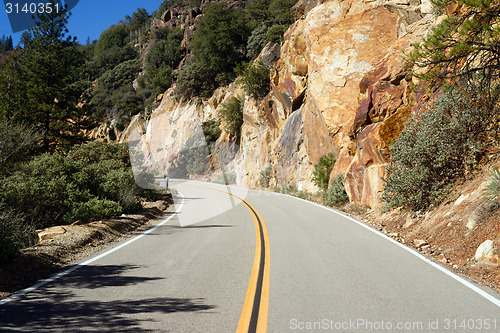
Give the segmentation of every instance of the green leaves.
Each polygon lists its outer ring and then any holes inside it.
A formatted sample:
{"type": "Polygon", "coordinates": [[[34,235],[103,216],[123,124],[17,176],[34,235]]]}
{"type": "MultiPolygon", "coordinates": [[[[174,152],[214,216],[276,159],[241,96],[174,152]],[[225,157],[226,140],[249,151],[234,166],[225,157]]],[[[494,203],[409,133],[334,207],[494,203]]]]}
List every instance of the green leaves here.
{"type": "Polygon", "coordinates": [[[485,147],[485,135],[489,130],[494,111],[482,107],[480,100],[450,89],[433,101],[433,106],[423,110],[409,119],[404,129],[390,149],[391,157],[391,164],[387,170],[388,174],[382,198],[391,207],[402,207],[409,210],[426,210],[432,205],[440,202],[449,191],[455,179],[474,168],[485,147]]]}
{"type": "Polygon", "coordinates": [[[331,172],[336,162],[336,156],[332,153],[330,153],[325,155],[321,156],[318,162],[314,167],[313,176],[312,180],[315,185],[322,190],[325,191],[329,188],[328,187],[331,172]]]}
{"type": "Polygon", "coordinates": [[[269,91],[270,87],[270,71],[264,64],[260,59],[259,61],[253,64],[248,64],[243,66],[241,73],[242,77],[241,81],[245,84],[247,92],[251,95],[257,98],[261,98],[267,95],[269,91]]]}
{"type": "Polygon", "coordinates": [[[181,86],[176,92],[180,95],[188,97],[193,93],[198,93],[203,97],[211,95],[218,86],[229,84],[236,77],[235,69],[238,64],[245,60],[245,48],[250,32],[245,19],[242,9],[227,9],[223,3],[212,3],[205,9],[203,17],[199,21],[191,46],[193,56],[191,67],[185,67],[180,75],[178,80],[181,86]],[[206,83],[202,83],[191,82],[197,77],[206,83]],[[188,73],[195,68],[199,69],[197,73],[188,73]]]}
{"type": "MultiPolygon", "coordinates": [[[[420,67],[425,67],[426,71],[420,74],[414,72],[415,76],[425,80],[430,87],[438,85],[447,80],[461,78],[467,78],[471,75],[478,73],[489,76],[488,80],[497,80],[500,75],[500,54],[497,47],[500,42],[499,26],[500,22],[500,5],[497,1],[493,2],[488,0],[455,0],[458,8],[465,5],[467,9],[462,10],[461,14],[451,16],[442,21],[429,36],[425,38],[420,44],[416,45],[411,57],[420,67]]],[[[435,0],[434,5],[441,9],[445,8],[448,3],[447,1],[435,0]]]]}
{"type": "Polygon", "coordinates": [[[229,134],[234,136],[239,137],[240,131],[243,124],[243,106],[242,99],[235,97],[231,97],[231,99],[222,107],[221,111],[221,115],[225,123],[225,129],[229,134]]]}
{"type": "Polygon", "coordinates": [[[19,170],[4,178],[0,185],[0,201],[20,212],[38,228],[47,227],[54,225],[71,223],[79,219],[86,221],[92,218],[98,218],[121,214],[122,210],[127,213],[141,208],[139,197],[143,192],[135,186],[134,178],[130,166],[127,146],[122,144],[109,144],[93,142],[88,144],[77,146],[64,157],[58,153],[51,154],[47,153],[35,158],[28,163],[23,164],[19,170]]]}

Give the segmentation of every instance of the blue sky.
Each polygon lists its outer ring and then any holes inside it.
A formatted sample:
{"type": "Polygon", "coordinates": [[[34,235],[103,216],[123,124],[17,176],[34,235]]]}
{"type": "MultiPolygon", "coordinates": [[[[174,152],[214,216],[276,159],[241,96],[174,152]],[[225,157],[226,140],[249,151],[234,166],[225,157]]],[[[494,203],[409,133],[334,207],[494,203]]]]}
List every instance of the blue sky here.
{"type": "MultiPolygon", "coordinates": [[[[130,15],[139,8],[145,8],[150,14],[155,10],[157,10],[162,2],[161,0],[80,0],[74,9],[68,23],[69,34],[77,37],[81,44],[85,44],[88,36],[92,40],[98,39],[102,31],[107,29],[111,25],[116,23],[127,15],[130,15]]],[[[13,34],[10,25],[8,17],[4,9],[4,4],[0,2],[1,6],[0,15],[0,36],[4,34],[13,36],[14,42],[16,46],[23,32],[13,34]]]]}

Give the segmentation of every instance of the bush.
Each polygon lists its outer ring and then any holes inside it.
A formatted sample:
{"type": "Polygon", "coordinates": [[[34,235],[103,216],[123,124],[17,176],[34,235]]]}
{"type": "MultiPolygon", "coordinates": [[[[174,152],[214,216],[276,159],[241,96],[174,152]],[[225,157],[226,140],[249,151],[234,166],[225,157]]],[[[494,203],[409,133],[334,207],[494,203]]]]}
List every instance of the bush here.
{"type": "Polygon", "coordinates": [[[267,37],[268,32],[270,28],[264,24],[263,24],[253,30],[248,40],[247,45],[247,54],[248,58],[252,59],[252,60],[257,58],[262,50],[268,42],[267,37]]]}
{"type": "Polygon", "coordinates": [[[208,143],[215,142],[220,137],[221,133],[220,124],[221,124],[220,120],[209,120],[207,121],[202,123],[202,130],[205,136],[205,141],[208,143]]]}
{"type": "Polygon", "coordinates": [[[37,240],[37,235],[35,232],[35,227],[20,215],[16,213],[11,209],[8,208],[4,205],[0,205],[0,263],[4,262],[12,257],[21,249],[35,244],[37,240]]]}
{"type": "Polygon", "coordinates": [[[149,90],[153,93],[155,97],[160,94],[165,92],[172,84],[172,72],[171,67],[163,64],[160,68],[156,69],[148,69],[145,74],[148,84],[149,90]]]}
{"type": "Polygon", "coordinates": [[[228,172],[221,175],[217,175],[216,179],[215,180],[216,183],[227,185],[234,184],[236,183],[236,179],[237,177],[235,172],[231,171],[232,172],[228,172]]]}
{"type": "Polygon", "coordinates": [[[260,172],[259,181],[260,186],[265,187],[269,187],[269,183],[271,179],[272,167],[271,165],[268,165],[260,172]]]}
{"type": "Polygon", "coordinates": [[[4,172],[8,169],[14,167],[15,163],[26,159],[35,149],[36,145],[43,137],[32,127],[21,124],[17,124],[10,120],[0,121],[0,172],[4,172]]]}
{"type": "Polygon", "coordinates": [[[266,37],[268,41],[273,41],[271,42],[279,43],[283,40],[283,36],[284,34],[288,28],[288,26],[278,25],[273,25],[268,31],[266,37]]]}
{"type": "Polygon", "coordinates": [[[222,107],[221,111],[221,115],[225,122],[225,129],[230,135],[234,135],[238,137],[242,127],[243,123],[243,106],[242,99],[235,97],[231,97],[231,99],[222,107]]]}
{"type": "Polygon", "coordinates": [[[88,144],[76,146],[65,156],[56,153],[52,154],[45,154],[35,158],[11,175],[0,182],[0,200],[17,211],[23,211],[27,220],[33,221],[35,228],[43,228],[56,225],[73,223],[76,215],[84,219],[89,215],[96,214],[96,218],[104,217],[118,212],[117,205],[121,207],[118,213],[134,211],[141,208],[139,197],[143,193],[136,187],[131,169],[127,146],[122,144],[110,144],[93,142],[88,144]],[[89,208],[94,201],[98,203],[95,211],[89,208]]]}
{"type": "Polygon", "coordinates": [[[488,180],[488,184],[485,190],[485,196],[487,200],[498,203],[500,199],[500,170],[496,165],[495,167],[491,172],[490,176],[488,180]]]}
{"type": "Polygon", "coordinates": [[[261,98],[267,95],[270,89],[270,73],[269,69],[268,69],[261,60],[254,64],[249,64],[243,67],[242,76],[242,82],[245,84],[247,92],[251,95],[257,98],[261,98]]]}
{"type": "Polygon", "coordinates": [[[197,96],[207,98],[213,93],[218,86],[213,75],[201,64],[196,62],[191,59],[182,69],[179,74],[176,83],[175,94],[178,96],[182,96],[188,98],[197,96]]]}
{"type": "Polygon", "coordinates": [[[420,114],[416,114],[409,119],[404,129],[390,149],[391,157],[391,164],[387,170],[386,183],[382,197],[390,208],[395,207],[403,207],[410,210],[421,210],[428,209],[431,205],[439,203],[449,191],[455,179],[472,170],[486,147],[484,140],[486,130],[490,125],[490,111],[481,107],[481,101],[474,98],[469,98],[465,95],[455,90],[448,90],[434,100],[434,106],[420,114]]]}
{"type": "Polygon", "coordinates": [[[67,221],[76,221],[80,220],[87,223],[93,220],[117,216],[122,214],[122,207],[116,202],[106,199],[102,200],[94,198],[86,202],[80,202],[75,204],[72,208],[70,212],[66,214],[65,219],[67,221]]]}
{"type": "Polygon", "coordinates": [[[328,188],[325,193],[325,197],[324,201],[325,205],[330,206],[339,206],[350,201],[344,187],[343,182],[344,178],[344,174],[342,174],[333,179],[330,186],[328,188]]]}
{"type": "Polygon", "coordinates": [[[327,191],[329,182],[331,172],[336,161],[336,157],[333,153],[329,153],[320,157],[318,162],[314,168],[312,181],[320,190],[327,191]]]}

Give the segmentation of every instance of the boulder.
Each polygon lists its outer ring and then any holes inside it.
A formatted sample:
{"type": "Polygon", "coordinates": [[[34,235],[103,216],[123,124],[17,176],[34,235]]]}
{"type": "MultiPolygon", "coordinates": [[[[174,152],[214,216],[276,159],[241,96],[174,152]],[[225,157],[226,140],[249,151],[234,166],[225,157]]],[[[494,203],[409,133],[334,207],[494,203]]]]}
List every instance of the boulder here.
{"type": "Polygon", "coordinates": [[[280,57],[281,50],[280,48],[280,44],[272,42],[270,42],[266,44],[261,53],[261,57],[262,61],[266,66],[270,66],[277,61],[280,57]]]}
{"type": "Polygon", "coordinates": [[[480,263],[498,266],[500,263],[500,249],[495,244],[492,240],[486,240],[478,247],[475,253],[474,259],[480,263]]]}

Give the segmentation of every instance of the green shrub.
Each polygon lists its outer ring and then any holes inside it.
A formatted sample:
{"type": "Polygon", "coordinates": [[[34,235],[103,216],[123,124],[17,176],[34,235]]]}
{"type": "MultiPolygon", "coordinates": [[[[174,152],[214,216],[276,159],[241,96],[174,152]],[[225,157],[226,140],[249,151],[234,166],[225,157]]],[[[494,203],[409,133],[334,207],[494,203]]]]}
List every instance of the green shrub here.
{"type": "Polygon", "coordinates": [[[247,92],[251,95],[257,98],[261,98],[267,95],[270,89],[270,71],[264,64],[261,60],[254,64],[248,64],[243,67],[242,76],[242,82],[245,84],[247,92]]]}
{"type": "Polygon", "coordinates": [[[220,120],[209,120],[207,121],[202,123],[202,129],[205,136],[205,139],[207,143],[214,142],[220,137],[222,131],[221,131],[220,127],[221,123],[220,120]]]}
{"type": "Polygon", "coordinates": [[[388,168],[384,192],[382,197],[389,207],[401,207],[411,210],[427,210],[431,205],[439,203],[449,191],[455,180],[474,168],[486,145],[483,140],[486,136],[485,131],[490,125],[490,111],[481,107],[481,101],[475,98],[469,98],[455,90],[450,90],[445,92],[436,99],[432,108],[411,117],[406,124],[404,129],[390,149],[391,157],[391,164],[388,168]]]}
{"type": "Polygon", "coordinates": [[[222,107],[221,111],[221,115],[225,122],[225,129],[230,135],[234,135],[238,137],[242,127],[243,123],[243,100],[239,98],[235,97],[231,97],[231,99],[222,107]]]}
{"type": "Polygon", "coordinates": [[[188,98],[197,96],[207,98],[213,93],[218,86],[213,75],[201,64],[196,62],[191,59],[181,70],[177,78],[175,92],[176,96],[182,96],[188,98]]]}
{"type": "Polygon", "coordinates": [[[268,31],[266,37],[268,41],[273,41],[271,42],[279,43],[283,40],[283,36],[286,31],[288,28],[288,26],[280,25],[273,25],[268,31]]]}
{"type": "Polygon", "coordinates": [[[350,201],[344,187],[343,182],[344,178],[344,174],[342,174],[333,179],[330,185],[325,193],[325,197],[324,201],[325,205],[330,206],[339,206],[350,201]]]}
{"type": "MultiPolygon", "coordinates": [[[[42,155],[22,165],[20,169],[0,182],[0,200],[10,207],[23,212],[27,221],[33,221],[35,228],[42,228],[74,222],[75,214],[85,216],[95,211],[85,208],[95,200],[99,201],[99,209],[116,212],[113,207],[120,205],[120,211],[131,212],[141,208],[139,195],[144,196],[142,191],[136,187],[131,169],[127,146],[122,144],[110,144],[93,142],[88,144],[76,146],[65,156],[56,153],[42,155]],[[111,206],[110,201],[116,203],[111,206]]],[[[99,210],[94,212],[101,218],[104,214],[99,210]]]]}
{"type": "Polygon", "coordinates": [[[21,249],[35,244],[37,240],[37,236],[34,225],[20,215],[16,213],[11,209],[8,208],[4,205],[0,205],[0,263],[4,262],[12,257],[21,249]]]}
{"type": "Polygon", "coordinates": [[[288,194],[293,194],[297,192],[297,190],[295,186],[293,184],[287,183],[281,189],[281,193],[288,194]]]}
{"type": "Polygon", "coordinates": [[[129,116],[125,115],[121,115],[118,121],[114,123],[115,128],[121,131],[122,131],[126,128],[126,124],[129,120],[130,119],[129,116]]]}
{"type": "Polygon", "coordinates": [[[498,203],[500,199],[500,170],[496,165],[495,168],[492,170],[488,180],[488,184],[485,190],[485,196],[487,200],[498,203]]]}
{"type": "Polygon", "coordinates": [[[93,198],[86,202],[79,202],[73,205],[70,211],[66,214],[64,219],[69,223],[72,221],[74,222],[80,220],[87,223],[93,220],[112,217],[117,216],[122,214],[122,207],[116,202],[110,200],[104,199],[104,200],[93,198]]]}
{"type": "Polygon", "coordinates": [[[271,165],[268,165],[260,172],[259,181],[260,186],[265,187],[269,187],[269,184],[271,179],[272,167],[271,165]]]}
{"type": "Polygon", "coordinates": [[[329,153],[320,157],[318,162],[314,168],[312,181],[320,190],[327,191],[329,182],[331,172],[336,161],[336,157],[333,153],[329,153]]]}
{"type": "Polygon", "coordinates": [[[263,24],[253,30],[248,40],[247,45],[247,54],[248,58],[252,59],[252,60],[257,58],[262,50],[268,42],[267,37],[268,32],[270,28],[264,24],[263,24]]]}
{"type": "Polygon", "coordinates": [[[165,92],[172,84],[172,70],[170,66],[166,65],[163,65],[157,69],[147,69],[145,76],[148,83],[148,87],[155,97],[160,94],[165,92]]]}

